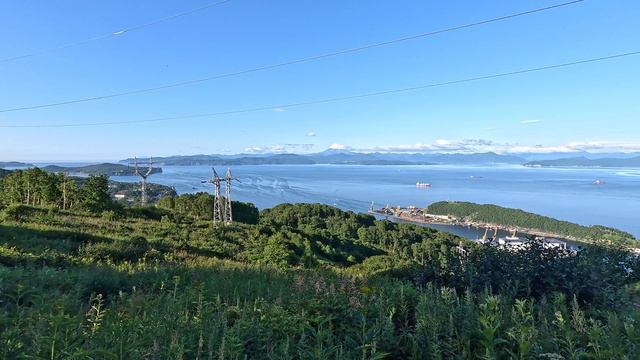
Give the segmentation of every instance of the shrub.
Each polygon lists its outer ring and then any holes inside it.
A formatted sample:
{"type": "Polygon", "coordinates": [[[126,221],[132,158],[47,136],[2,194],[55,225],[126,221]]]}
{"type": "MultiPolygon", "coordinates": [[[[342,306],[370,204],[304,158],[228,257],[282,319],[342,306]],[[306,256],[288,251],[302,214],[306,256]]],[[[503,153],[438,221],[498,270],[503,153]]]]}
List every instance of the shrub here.
{"type": "Polygon", "coordinates": [[[116,213],[112,210],[106,210],[101,213],[101,218],[104,220],[108,221],[112,221],[116,220],[116,213]]]}
{"type": "Polygon", "coordinates": [[[32,207],[26,205],[18,204],[11,204],[6,207],[3,211],[2,218],[7,221],[20,221],[24,218],[33,215],[34,211],[32,207]]]}
{"type": "Polygon", "coordinates": [[[84,272],[78,281],[78,286],[80,293],[80,297],[83,299],[88,299],[94,295],[99,294],[103,295],[106,298],[117,294],[121,291],[127,291],[131,290],[127,280],[127,276],[121,272],[116,271],[112,269],[99,267],[94,267],[84,272]]]}
{"type": "Polygon", "coordinates": [[[149,249],[149,245],[146,239],[142,237],[135,237],[129,240],[118,240],[111,242],[102,242],[92,243],[84,246],[79,249],[80,255],[86,258],[96,260],[111,260],[115,262],[127,261],[136,262],[142,258],[149,249]]]}
{"type": "Polygon", "coordinates": [[[154,220],[158,221],[162,219],[163,216],[169,216],[172,214],[169,210],[153,207],[129,207],[123,209],[123,213],[125,217],[130,218],[137,218],[141,219],[154,220]]]}

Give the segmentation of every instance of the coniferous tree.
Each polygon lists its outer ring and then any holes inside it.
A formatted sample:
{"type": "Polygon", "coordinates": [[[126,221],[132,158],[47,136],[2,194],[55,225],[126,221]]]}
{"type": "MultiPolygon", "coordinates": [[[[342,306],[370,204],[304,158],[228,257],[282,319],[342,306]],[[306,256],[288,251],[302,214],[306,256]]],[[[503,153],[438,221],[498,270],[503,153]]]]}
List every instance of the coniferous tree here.
{"type": "Polygon", "coordinates": [[[108,191],[108,178],[104,175],[93,175],[88,177],[81,191],[81,201],[79,205],[84,209],[93,212],[98,212],[106,210],[112,207],[112,203],[108,191]]]}

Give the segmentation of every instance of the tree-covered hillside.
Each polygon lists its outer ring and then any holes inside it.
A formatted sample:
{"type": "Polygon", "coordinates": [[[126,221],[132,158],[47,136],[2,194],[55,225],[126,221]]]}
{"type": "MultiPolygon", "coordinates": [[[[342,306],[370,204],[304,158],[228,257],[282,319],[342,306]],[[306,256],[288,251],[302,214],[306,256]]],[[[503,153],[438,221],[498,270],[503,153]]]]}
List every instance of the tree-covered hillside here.
{"type": "MultiPolygon", "coordinates": [[[[576,252],[545,248],[534,242],[525,248],[509,251],[470,242],[446,233],[409,224],[398,224],[318,204],[285,204],[258,212],[252,204],[233,202],[235,222],[228,226],[212,226],[211,196],[204,193],[164,197],[153,207],[120,206],[110,201],[103,177],[92,177],[80,189],[82,202],[64,210],[56,201],[40,203],[47,197],[39,182],[29,184],[29,205],[24,204],[24,194],[0,198],[0,358],[75,358],[114,359],[174,358],[281,359],[570,358],[632,359],[640,357],[640,311],[637,307],[640,258],[616,247],[593,245],[576,252]]],[[[1,188],[8,189],[14,183],[2,181],[1,188]]]]}
{"type": "Polygon", "coordinates": [[[619,230],[602,226],[584,226],[569,222],[563,221],[517,209],[507,208],[489,204],[478,204],[466,202],[456,202],[445,201],[433,203],[427,207],[427,213],[441,215],[450,215],[463,220],[488,223],[511,227],[516,227],[532,229],[586,241],[605,241],[622,244],[636,245],[636,241],[633,235],[619,230]]]}
{"type": "Polygon", "coordinates": [[[633,306],[634,288],[629,286],[637,281],[638,261],[624,251],[590,246],[576,255],[537,247],[511,253],[469,243],[448,234],[411,225],[391,223],[321,205],[283,205],[261,212],[257,223],[214,228],[208,220],[200,220],[196,197],[177,198],[173,209],[133,208],[119,214],[108,211],[96,214],[19,205],[4,206],[0,227],[0,357],[16,359],[25,355],[53,358],[292,358],[313,359],[336,358],[525,358],[553,354],[557,359],[579,353],[606,358],[635,358],[638,354],[635,345],[640,338],[640,312],[633,306]]]}
{"type": "MultiPolygon", "coordinates": [[[[121,201],[126,204],[139,204],[141,195],[139,185],[135,183],[126,183],[111,181],[104,175],[91,175],[87,177],[78,177],[68,176],[63,173],[51,173],[38,168],[28,168],[30,169],[8,171],[0,169],[0,202],[15,204],[46,206],[51,206],[63,209],[80,209],[86,206],[93,196],[88,193],[98,191],[106,191],[106,195],[101,197],[101,209],[104,210],[120,206],[110,201],[116,193],[122,193],[126,198],[121,201]],[[99,183],[98,189],[91,187],[99,183]]],[[[149,183],[147,187],[147,194],[150,201],[155,201],[163,196],[175,194],[175,190],[167,186],[149,183]]]]}
{"type": "Polygon", "coordinates": [[[5,177],[11,173],[11,171],[10,170],[2,169],[0,167],[0,179],[4,178],[5,177]]]}
{"type": "Polygon", "coordinates": [[[640,167],[640,156],[636,157],[626,158],[605,158],[591,159],[584,157],[577,157],[561,159],[545,160],[534,161],[523,164],[526,166],[535,167],[640,167]]]}

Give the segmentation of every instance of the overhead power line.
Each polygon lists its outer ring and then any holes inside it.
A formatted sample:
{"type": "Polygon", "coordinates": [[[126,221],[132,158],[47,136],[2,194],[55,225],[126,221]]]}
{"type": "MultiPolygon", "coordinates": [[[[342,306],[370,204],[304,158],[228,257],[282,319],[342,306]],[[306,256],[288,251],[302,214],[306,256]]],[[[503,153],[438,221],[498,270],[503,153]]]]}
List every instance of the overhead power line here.
{"type": "Polygon", "coordinates": [[[298,64],[361,51],[365,50],[436,35],[505,20],[575,4],[585,1],[586,0],[575,0],[563,3],[504,16],[458,26],[446,28],[438,30],[416,34],[395,39],[342,50],[284,62],[252,68],[239,71],[209,76],[202,78],[189,80],[134,90],[120,92],[97,96],[37,105],[0,109],[0,113],[30,110],[95,101],[137,94],[206,82],[219,79],[226,78],[298,64]]]}
{"type": "Polygon", "coordinates": [[[66,43],[61,45],[7,58],[0,59],[0,63],[10,62],[26,58],[38,56],[47,53],[61,50],[82,45],[96,41],[123,35],[130,32],[139,30],[182,17],[190,15],[194,13],[203,11],[231,1],[232,0],[223,0],[207,4],[196,8],[175,14],[160,18],[136,25],[134,25],[115,31],[73,42],[66,43]]]}
{"type": "Polygon", "coordinates": [[[400,93],[415,91],[444,86],[511,76],[573,66],[582,64],[591,63],[631,56],[640,55],[640,51],[622,53],[601,57],[581,60],[565,63],[544,66],[494,74],[428,84],[421,85],[410,87],[373,92],[347,96],[329,98],[299,102],[226,111],[209,113],[169,117],[163,117],[139,120],[84,123],[54,124],[14,125],[0,125],[0,128],[45,128],[78,127],[131,124],[202,118],[243,113],[255,112],[268,110],[289,108],[335,102],[400,93]]]}

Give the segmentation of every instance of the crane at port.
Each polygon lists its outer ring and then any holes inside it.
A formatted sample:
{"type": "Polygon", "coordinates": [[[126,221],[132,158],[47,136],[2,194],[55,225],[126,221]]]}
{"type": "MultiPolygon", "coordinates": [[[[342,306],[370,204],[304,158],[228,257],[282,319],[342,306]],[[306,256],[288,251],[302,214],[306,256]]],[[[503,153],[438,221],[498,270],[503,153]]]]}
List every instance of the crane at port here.
{"type": "Polygon", "coordinates": [[[487,227],[486,226],[484,234],[482,238],[482,243],[487,243],[488,241],[488,234],[489,228],[487,227]]]}

